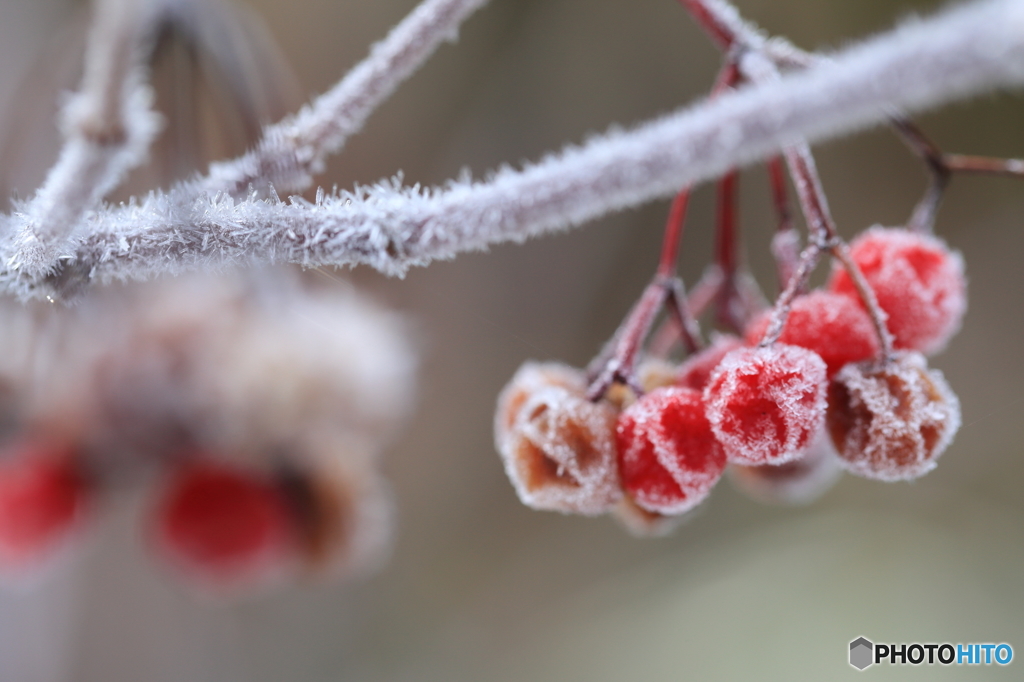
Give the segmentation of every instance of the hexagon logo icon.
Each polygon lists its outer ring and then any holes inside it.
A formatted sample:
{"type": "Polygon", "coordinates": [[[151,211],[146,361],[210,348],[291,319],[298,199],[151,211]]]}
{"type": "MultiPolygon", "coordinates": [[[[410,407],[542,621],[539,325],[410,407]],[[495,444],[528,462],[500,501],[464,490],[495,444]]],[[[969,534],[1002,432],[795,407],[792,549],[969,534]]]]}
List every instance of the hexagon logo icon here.
{"type": "Polygon", "coordinates": [[[873,664],[873,643],[862,636],[850,642],[849,648],[849,664],[859,670],[863,670],[873,664]]]}

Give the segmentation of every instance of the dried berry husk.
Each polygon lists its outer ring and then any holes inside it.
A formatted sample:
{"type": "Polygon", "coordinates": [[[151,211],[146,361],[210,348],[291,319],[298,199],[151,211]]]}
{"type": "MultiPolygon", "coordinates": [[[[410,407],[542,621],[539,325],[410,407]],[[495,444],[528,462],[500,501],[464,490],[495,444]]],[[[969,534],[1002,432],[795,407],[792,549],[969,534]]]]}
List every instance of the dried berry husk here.
{"type": "Polygon", "coordinates": [[[731,465],[727,470],[729,479],[734,486],[750,498],[761,503],[793,506],[809,504],[818,499],[838,481],[843,471],[827,431],[823,427],[805,455],[786,464],[757,466],[731,465]]]}
{"type": "MultiPolygon", "coordinates": [[[[636,382],[643,391],[647,393],[663,387],[671,386],[676,383],[679,366],[667,360],[659,358],[646,358],[638,364],[635,374],[636,382]]],[[[616,381],[607,390],[603,400],[619,410],[625,409],[636,402],[638,397],[632,388],[616,381]]]]}
{"type": "Polygon", "coordinates": [[[592,515],[604,513],[622,497],[616,464],[615,429],[617,410],[605,402],[592,402],[586,399],[583,374],[558,365],[527,363],[520,370],[499,397],[495,423],[496,445],[511,481],[523,504],[538,509],[592,515]]]}
{"type": "Polygon", "coordinates": [[[830,384],[827,425],[843,466],[854,474],[884,481],[906,480],[920,477],[934,468],[937,459],[951,442],[960,425],[959,401],[939,371],[928,368],[925,358],[919,352],[901,352],[888,362],[863,362],[849,365],[839,372],[830,384]]]}
{"type": "Polygon", "coordinates": [[[647,538],[662,537],[669,534],[682,523],[699,513],[698,507],[682,514],[666,515],[655,512],[649,511],[641,507],[626,494],[609,512],[613,518],[633,536],[647,538]]]}
{"type": "Polygon", "coordinates": [[[389,486],[377,471],[373,457],[349,439],[328,434],[307,443],[307,457],[300,468],[292,464],[278,472],[278,478],[287,498],[296,526],[294,547],[301,567],[312,577],[346,577],[363,576],[380,566],[389,554],[393,513],[393,504],[389,486]]]}

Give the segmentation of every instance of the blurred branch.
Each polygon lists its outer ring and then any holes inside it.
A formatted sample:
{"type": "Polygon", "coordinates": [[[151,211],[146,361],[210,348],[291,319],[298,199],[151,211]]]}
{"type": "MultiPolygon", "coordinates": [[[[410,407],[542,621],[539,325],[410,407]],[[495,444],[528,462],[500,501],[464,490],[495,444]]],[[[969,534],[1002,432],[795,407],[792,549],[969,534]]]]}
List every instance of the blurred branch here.
{"type": "Polygon", "coordinates": [[[62,123],[65,141],[57,161],[41,187],[21,212],[25,216],[15,242],[23,260],[42,266],[48,265],[65,252],[66,240],[86,212],[98,206],[105,195],[117,187],[129,171],[145,159],[149,146],[159,130],[159,117],[150,110],[152,95],[142,73],[140,50],[146,28],[147,0],[101,0],[97,3],[85,58],[84,73],[80,90],[69,99],[62,110],[62,123]]]}
{"type": "Polygon", "coordinates": [[[459,24],[488,0],[425,0],[372,49],[368,57],[355,67],[337,84],[296,115],[266,129],[256,149],[238,159],[212,166],[209,176],[203,179],[196,189],[209,193],[224,192],[233,196],[245,195],[251,188],[263,194],[272,191],[300,191],[312,184],[313,175],[322,172],[325,158],[341,149],[347,138],[361,128],[370,114],[446,40],[455,41],[459,24]]]}
{"type": "MultiPolygon", "coordinates": [[[[410,267],[505,241],[517,241],[577,225],[601,215],[675,193],[679,187],[719,176],[730,168],[762,159],[801,140],[821,140],[887,120],[894,109],[912,112],[1000,87],[1024,84],[1024,5],[1016,0],[984,0],[923,20],[912,22],[797,72],[689,107],[625,132],[614,131],[519,170],[502,169],[485,182],[454,182],[442,189],[403,188],[393,181],[325,197],[312,204],[296,198],[287,202],[254,194],[242,199],[209,194],[210,178],[181,185],[167,193],[156,193],[136,205],[106,208],[89,216],[81,240],[65,260],[44,264],[28,259],[15,244],[2,245],[6,268],[0,272],[0,284],[24,297],[62,293],[63,282],[143,278],[166,272],[233,263],[290,262],[311,266],[368,264],[388,274],[401,275],[410,267]]],[[[325,123],[318,114],[302,114],[290,122],[302,142],[291,151],[323,156],[339,136],[316,130],[344,131],[350,128],[325,123]]],[[[237,164],[243,175],[272,171],[253,170],[244,156],[237,164]]],[[[6,219],[22,230],[27,216],[17,214],[6,219]]],[[[226,177],[234,164],[217,168],[215,177],[226,177]]]]}

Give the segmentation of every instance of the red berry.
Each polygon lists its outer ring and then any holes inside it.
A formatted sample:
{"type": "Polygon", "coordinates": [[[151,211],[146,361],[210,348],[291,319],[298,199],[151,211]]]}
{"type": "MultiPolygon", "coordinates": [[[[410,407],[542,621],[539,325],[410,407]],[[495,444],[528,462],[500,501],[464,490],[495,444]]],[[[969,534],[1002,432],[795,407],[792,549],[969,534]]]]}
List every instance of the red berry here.
{"type": "MultiPolygon", "coordinates": [[[[966,289],[962,258],[937,238],[901,229],[887,229],[876,227],[865,232],[851,243],[850,253],[876,295],[879,305],[888,316],[887,325],[894,337],[896,348],[914,349],[929,354],[940,351],[960,326],[966,307],[966,289]]],[[[832,290],[860,300],[849,274],[837,263],[829,285],[832,290]]]]}
{"type": "Polygon", "coordinates": [[[919,352],[901,352],[889,363],[866,362],[848,365],[834,378],[829,391],[828,427],[842,464],[853,473],[870,478],[889,481],[912,479],[923,475],[935,467],[936,460],[950,443],[960,424],[959,402],[940,372],[928,369],[926,361],[919,352]]]}
{"type": "MultiPolygon", "coordinates": [[[[852,299],[847,296],[827,291],[815,291],[794,299],[778,342],[813,350],[824,360],[830,377],[848,363],[861,361],[877,356],[879,349],[878,337],[868,313],[852,299]]],[[[771,322],[771,310],[757,316],[747,328],[745,336],[748,344],[757,346],[771,322]]]]}
{"type": "Polygon", "coordinates": [[[752,465],[784,463],[801,457],[824,422],[827,384],[825,363],[816,353],[799,347],[777,343],[765,348],[742,348],[729,353],[714,372],[704,390],[703,396],[712,430],[724,447],[730,462],[752,465]]]}
{"type": "Polygon", "coordinates": [[[187,463],[175,472],[158,508],[158,529],[160,543],[172,558],[187,568],[218,581],[229,581],[253,576],[272,566],[283,554],[288,542],[291,528],[291,515],[282,494],[272,482],[254,473],[218,463],[197,461],[187,463]]]}
{"type": "Polygon", "coordinates": [[[701,502],[721,476],[726,463],[725,452],[711,431],[700,392],[689,388],[669,387],[658,389],[645,395],[621,413],[616,428],[620,479],[624,488],[638,506],[648,511],[663,514],[681,514],[701,502]]]}
{"type": "Polygon", "coordinates": [[[690,356],[678,369],[676,384],[679,386],[702,390],[706,384],[711,374],[721,361],[723,357],[733,350],[743,346],[743,342],[735,336],[723,334],[713,335],[711,345],[690,356]]]}
{"type": "Polygon", "coordinates": [[[66,453],[55,452],[29,443],[17,447],[10,458],[0,463],[0,563],[18,566],[43,558],[69,536],[84,511],[87,495],[87,486],[66,453]]]}

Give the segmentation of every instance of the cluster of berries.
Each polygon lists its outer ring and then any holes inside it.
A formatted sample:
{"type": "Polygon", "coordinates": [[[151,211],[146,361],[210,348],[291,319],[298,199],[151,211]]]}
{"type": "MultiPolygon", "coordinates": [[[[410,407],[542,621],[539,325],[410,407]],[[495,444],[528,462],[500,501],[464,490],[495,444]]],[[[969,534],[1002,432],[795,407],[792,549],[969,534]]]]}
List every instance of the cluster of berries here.
{"type": "Polygon", "coordinates": [[[134,288],[100,290],[73,309],[7,310],[11,324],[0,336],[0,452],[0,573],[14,581],[74,545],[110,492],[142,482],[153,489],[145,540],[157,556],[196,585],[217,590],[259,587],[299,573],[345,575],[371,568],[383,557],[390,529],[390,494],[378,470],[378,454],[408,409],[413,364],[400,321],[348,289],[319,287],[279,271],[181,277],[134,288]],[[50,343],[59,360],[31,373],[30,350],[50,343]]]}
{"type": "Polygon", "coordinates": [[[889,481],[916,478],[931,470],[959,427],[959,403],[939,371],[929,369],[922,354],[939,351],[959,327],[966,303],[962,260],[937,238],[905,230],[873,228],[852,242],[849,253],[884,313],[894,351],[883,353],[880,333],[848,272],[837,266],[825,290],[811,291],[752,318],[743,339],[722,334],[678,366],[651,360],[641,363],[634,379],[595,396],[584,372],[558,364],[526,363],[498,398],[495,441],[512,483],[524,503],[535,508],[594,515],[611,510],[641,530],[658,531],[662,517],[679,516],[704,500],[730,464],[739,487],[760,498],[786,502],[809,501],[832,483],[841,467],[860,476],[889,481]],[[777,340],[764,338],[775,316],[784,322],[777,340]]]}
{"type": "MultiPolygon", "coordinates": [[[[239,467],[214,463],[198,457],[193,462],[177,467],[161,492],[152,523],[156,545],[171,561],[187,571],[220,581],[266,574],[282,565],[289,546],[298,544],[301,522],[298,504],[290,504],[286,488],[279,482],[239,467]]],[[[95,506],[98,485],[82,468],[82,459],[72,448],[40,440],[7,444],[6,458],[0,465],[0,563],[9,571],[23,571],[67,544],[89,517],[91,508],[95,506]]]]}

